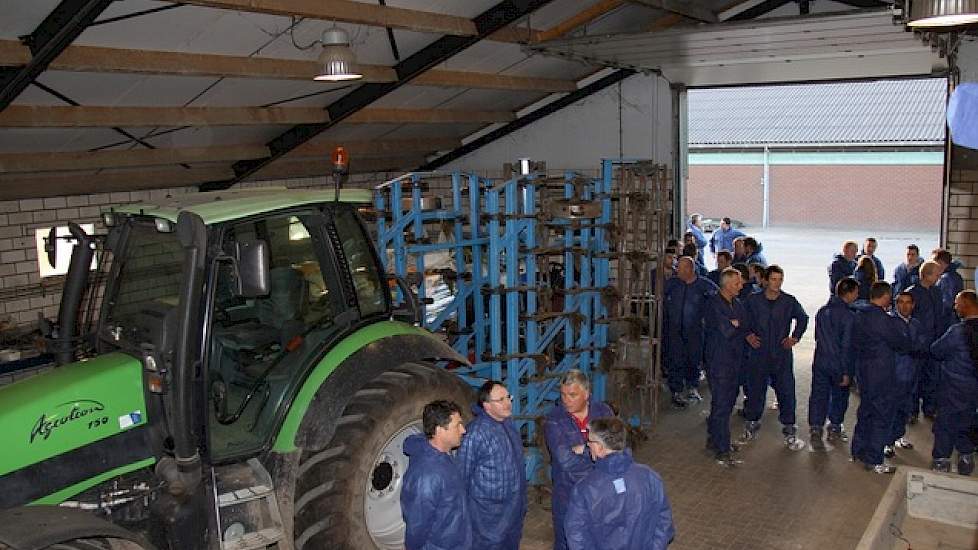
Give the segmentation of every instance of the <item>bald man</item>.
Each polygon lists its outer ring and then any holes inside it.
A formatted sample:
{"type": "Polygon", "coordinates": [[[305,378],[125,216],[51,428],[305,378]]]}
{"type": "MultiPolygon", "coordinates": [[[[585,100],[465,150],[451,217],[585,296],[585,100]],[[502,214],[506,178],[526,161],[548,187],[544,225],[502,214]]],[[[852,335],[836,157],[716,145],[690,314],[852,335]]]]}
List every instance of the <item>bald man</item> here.
{"type": "Polygon", "coordinates": [[[975,412],[978,405],[978,379],[975,366],[978,353],[976,338],[978,331],[978,297],[974,290],[965,290],[958,293],[954,301],[954,308],[961,321],[951,326],[946,333],[931,345],[931,355],[940,362],[941,369],[937,391],[937,417],[934,423],[933,469],[949,473],[952,453],[956,449],[958,453],[957,472],[962,475],[970,475],[974,469],[974,455],[975,445],[968,435],[975,420],[975,412]]]}
{"type": "Polygon", "coordinates": [[[696,266],[692,258],[685,256],[679,259],[675,277],[667,281],[665,287],[665,303],[663,311],[663,336],[668,385],[672,394],[673,407],[685,409],[689,400],[702,400],[698,390],[700,375],[700,367],[703,361],[704,319],[708,297],[717,293],[718,289],[714,283],[704,277],[697,275],[696,266]]]}

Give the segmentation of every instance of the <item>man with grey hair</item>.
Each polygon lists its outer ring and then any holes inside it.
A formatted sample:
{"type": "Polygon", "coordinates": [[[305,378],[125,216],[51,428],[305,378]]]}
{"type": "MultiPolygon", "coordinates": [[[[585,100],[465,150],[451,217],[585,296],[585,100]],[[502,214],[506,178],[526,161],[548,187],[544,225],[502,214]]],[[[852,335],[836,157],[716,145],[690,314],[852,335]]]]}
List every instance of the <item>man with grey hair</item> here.
{"type": "Polygon", "coordinates": [[[670,505],[661,477],[647,465],[635,463],[627,446],[627,428],[620,418],[600,418],[589,422],[588,448],[595,462],[594,469],[573,488],[565,524],[569,550],[663,550],[670,544],[675,533],[670,505]]]}
{"type": "Polygon", "coordinates": [[[544,434],[551,458],[552,500],[552,510],[554,534],[554,550],[565,550],[567,546],[564,530],[564,520],[572,488],[591,471],[593,466],[587,445],[589,438],[588,423],[593,419],[615,416],[608,404],[592,399],[590,381],[584,373],[574,368],[564,373],[560,380],[560,399],[546,416],[544,422],[544,434]]]}
{"type": "Polygon", "coordinates": [[[709,299],[706,307],[705,352],[706,371],[711,390],[710,415],[708,419],[708,431],[707,448],[715,452],[718,463],[728,466],[740,463],[730,455],[735,450],[730,440],[730,418],[737,396],[746,339],[749,333],[749,314],[737,297],[743,285],[740,272],[732,267],[722,272],[720,291],[709,299]]]}

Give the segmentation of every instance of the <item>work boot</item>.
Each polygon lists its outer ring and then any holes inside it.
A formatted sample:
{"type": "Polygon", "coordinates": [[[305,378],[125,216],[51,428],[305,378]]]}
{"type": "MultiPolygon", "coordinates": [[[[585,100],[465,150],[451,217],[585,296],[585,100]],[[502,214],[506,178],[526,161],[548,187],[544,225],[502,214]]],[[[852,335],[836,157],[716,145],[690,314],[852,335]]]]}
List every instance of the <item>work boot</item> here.
{"type": "Polygon", "coordinates": [[[846,442],[850,439],[844,429],[844,426],[840,424],[841,425],[830,425],[828,429],[827,440],[830,443],[842,442],[846,442]]]}
{"type": "Polygon", "coordinates": [[[970,453],[966,454],[960,454],[958,459],[957,470],[958,474],[966,476],[970,476],[974,470],[975,465],[974,460],[974,455],[970,453]]]}
{"type": "Polygon", "coordinates": [[[805,442],[793,434],[789,434],[784,437],[784,443],[786,448],[792,451],[799,451],[805,448],[805,442]]]}
{"type": "Polygon", "coordinates": [[[885,458],[893,458],[895,455],[895,450],[893,446],[891,445],[885,445],[884,448],[883,453],[885,458]]]}
{"type": "Polygon", "coordinates": [[[673,408],[682,410],[687,408],[688,404],[684,398],[681,392],[677,392],[672,394],[672,399],[671,401],[673,408]]]}
{"type": "Polygon", "coordinates": [[[896,467],[888,463],[884,462],[883,463],[874,465],[866,463],[864,466],[866,469],[872,471],[877,474],[890,474],[895,473],[896,467]]]}
{"type": "Polygon", "coordinates": [[[743,463],[743,461],[739,459],[734,458],[731,452],[718,452],[715,457],[718,464],[722,466],[728,467],[732,467],[743,463]]]}
{"type": "Polygon", "coordinates": [[[743,436],[743,441],[748,442],[753,440],[757,437],[760,427],[760,421],[746,421],[743,436]]]}
{"type": "Polygon", "coordinates": [[[913,449],[914,447],[913,443],[905,437],[901,437],[895,441],[894,445],[898,448],[905,449],[913,449]]]}
{"type": "Polygon", "coordinates": [[[949,458],[938,458],[933,460],[931,467],[932,470],[937,472],[950,473],[951,469],[951,464],[949,458]]]}
{"type": "Polygon", "coordinates": [[[698,401],[702,401],[703,399],[701,395],[696,388],[690,388],[687,392],[685,397],[689,402],[698,401]]]}
{"type": "Polygon", "coordinates": [[[810,432],[810,439],[811,445],[813,450],[818,451],[825,451],[826,447],[822,437],[823,437],[823,432],[821,429],[813,428],[810,432]]]}

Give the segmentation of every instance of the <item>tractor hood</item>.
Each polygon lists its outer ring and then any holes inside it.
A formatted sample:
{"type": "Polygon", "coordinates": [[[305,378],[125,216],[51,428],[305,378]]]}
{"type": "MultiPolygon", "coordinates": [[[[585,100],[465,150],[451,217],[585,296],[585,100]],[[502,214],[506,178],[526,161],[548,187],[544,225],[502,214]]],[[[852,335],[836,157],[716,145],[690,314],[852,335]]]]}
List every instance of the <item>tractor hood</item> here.
{"type": "Polygon", "coordinates": [[[10,473],[130,430],[147,422],[141,361],[122,353],[111,353],[90,360],[72,363],[0,388],[0,424],[3,428],[3,450],[0,454],[0,480],[10,473]]]}

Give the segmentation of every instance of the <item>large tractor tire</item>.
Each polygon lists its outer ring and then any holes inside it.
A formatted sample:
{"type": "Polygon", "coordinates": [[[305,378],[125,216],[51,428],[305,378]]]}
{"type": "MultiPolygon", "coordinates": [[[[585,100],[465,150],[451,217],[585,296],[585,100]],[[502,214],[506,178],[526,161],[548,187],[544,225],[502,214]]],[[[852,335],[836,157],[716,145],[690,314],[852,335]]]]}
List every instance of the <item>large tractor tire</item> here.
{"type": "Polygon", "coordinates": [[[351,399],[338,423],[332,440],[322,448],[304,450],[300,459],[295,491],[294,533],[296,550],[334,550],[403,549],[404,531],[399,502],[401,484],[409,460],[402,454],[402,444],[409,435],[422,433],[421,416],[424,405],[438,399],[453,400],[461,406],[466,417],[475,394],[457,376],[431,366],[409,363],[386,371],[364,385],[351,399]]]}

